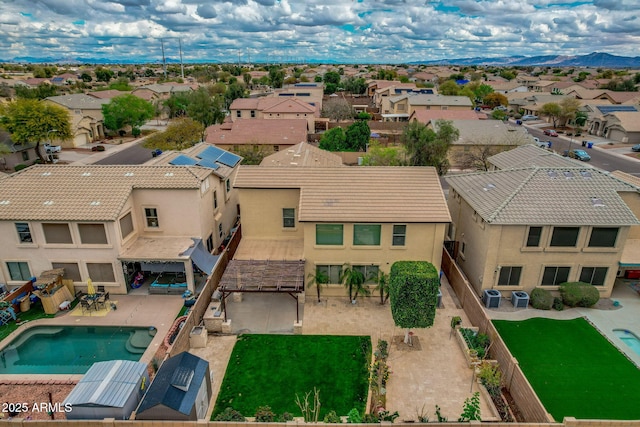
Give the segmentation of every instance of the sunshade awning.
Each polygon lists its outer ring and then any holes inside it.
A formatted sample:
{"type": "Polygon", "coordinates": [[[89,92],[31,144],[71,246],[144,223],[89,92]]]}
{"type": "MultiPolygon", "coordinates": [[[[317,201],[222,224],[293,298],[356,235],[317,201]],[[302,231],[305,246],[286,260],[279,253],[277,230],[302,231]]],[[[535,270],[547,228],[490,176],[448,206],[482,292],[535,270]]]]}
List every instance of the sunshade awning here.
{"type": "Polygon", "coordinates": [[[204,246],[201,239],[197,238],[192,238],[195,244],[180,255],[190,257],[197,267],[208,275],[211,274],[220,256],[215,256],[209,253],[204,246]]]}

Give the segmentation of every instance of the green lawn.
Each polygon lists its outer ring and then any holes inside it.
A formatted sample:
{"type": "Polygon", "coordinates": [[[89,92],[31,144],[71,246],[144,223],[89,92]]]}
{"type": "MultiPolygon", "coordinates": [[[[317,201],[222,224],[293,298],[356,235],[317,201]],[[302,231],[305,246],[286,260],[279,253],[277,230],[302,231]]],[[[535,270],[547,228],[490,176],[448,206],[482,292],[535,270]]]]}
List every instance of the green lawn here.
{"type": "Polygon", "coordinates": [[[564,321],[536,318],[523,321],[510,321],[494,320],[493,322],[513,355],[518,360],[523,371],[545,407],[557,421],[562,421],[566,415],[581,419],[640,420],[640,370],[583,318],[564,321]]]}
{"type": "Polygon", "coordinates": [[[354,406],[362,413],[365,408],[368,391],[368,372],[371,356],[371,342],[369,336],[263,335],[240,335],[232,352],[212,418],[227,407],[232,407],[247,417],[253,416],[259,406],[268,405],[278,415],[288,412],[301,417],[300,411],[295,403],[296,393],[302,397],[315,387],[320,391],[321,419],[327,412],[334,410],[340,415],[346,415],[354,406]]]}
{"type": "MultiPolygon", "coordinates": [[[[41,303],[39,301],[34,304],[32,304],[30,310],[24,313],[16,313],[18,320],[23,322],[26,321],[31,321],[44,318],[52,318],[56,316],[53,314],[45,314],[41,303]]],[[[7,337],[14,331],[18,328],[18,325],[12,320],[7,324],[0,326],[0,341],[4,340],[7,337]]],[[[71,306],[75,306],[76,302],[71,306]]]]}

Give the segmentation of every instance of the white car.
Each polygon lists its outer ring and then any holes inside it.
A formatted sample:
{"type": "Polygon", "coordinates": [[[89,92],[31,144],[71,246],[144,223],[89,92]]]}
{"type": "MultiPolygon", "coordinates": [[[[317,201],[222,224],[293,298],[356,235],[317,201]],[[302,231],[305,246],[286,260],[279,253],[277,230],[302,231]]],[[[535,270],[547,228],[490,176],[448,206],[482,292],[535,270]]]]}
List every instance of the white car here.
{"type": "Polygon", "coordinates": [[[537,120],[538,120],[538,116],[532,115],[523,115],[521,119],[522,121],[537,120]]]}
{"type": "Polygon", "coordinates": [[[47,154],[49,154],[61,152],[61,146],[52,145],[49,143],[44,143],[43,146],[47,154]]]}

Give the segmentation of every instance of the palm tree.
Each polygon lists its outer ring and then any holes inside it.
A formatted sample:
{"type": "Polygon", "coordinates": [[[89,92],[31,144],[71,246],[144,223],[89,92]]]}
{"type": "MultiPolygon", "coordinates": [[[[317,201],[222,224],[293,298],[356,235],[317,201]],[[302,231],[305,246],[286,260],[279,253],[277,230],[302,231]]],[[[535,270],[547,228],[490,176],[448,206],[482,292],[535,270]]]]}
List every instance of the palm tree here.
{"type": "Polygon", "coordinates": [[[317,299],[318,303],[322,302],[320,301],[321,287],[326,286],[329,282],[330,279],[328,274],[317,269],[315,273],[309,273],[308,276],[309,280],[307,284],[310,286],[316,286],[317,292],[317,299]]]}
{"type": "Polygon", "coordinates": [[[348,264],[345,264],[340,276],[340,280],[349,291],[349,300],[354,303],[357,295],[361,293],[365,296],[369,291],[364,287],[365,279],[364,274],[360,270],[356,270],[348,264]]]}
{"type": "Polygon", "coordinates": [[[380,304],[383,305],[386,303],[389,297],[389,275],[379,270],[378,275],[374,275],[372,278],[377,285],[375,290],[379,292],[380,296],[380,304]]]}

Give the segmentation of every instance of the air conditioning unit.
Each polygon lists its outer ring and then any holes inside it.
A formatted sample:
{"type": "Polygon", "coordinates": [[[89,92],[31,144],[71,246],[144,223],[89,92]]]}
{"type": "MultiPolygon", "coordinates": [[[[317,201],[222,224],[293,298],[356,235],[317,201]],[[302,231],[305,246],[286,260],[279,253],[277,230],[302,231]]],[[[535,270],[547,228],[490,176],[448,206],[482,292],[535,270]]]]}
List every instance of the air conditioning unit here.
{"type": "Polygon", "coordinates": [[[437,306],[435,307],[439,308],[441,307],[442,297],[442,290],[440,289],[438,290],[437,299],[437,306]]]}
{"type": "Polygon", "coordinates": [[[528,307],[529,299],[529,294],[523,291],[512,291],[511,300],[511,302],[514,308],[526,308],[528,307]]]}
{"type": "Polygon", "coordinates": [[[500,307],[501,301],[501,294],[499,291],[492,289],[484,290],[482,299],[484,304],[486,308],[496,308],[500,307]]]}

